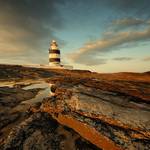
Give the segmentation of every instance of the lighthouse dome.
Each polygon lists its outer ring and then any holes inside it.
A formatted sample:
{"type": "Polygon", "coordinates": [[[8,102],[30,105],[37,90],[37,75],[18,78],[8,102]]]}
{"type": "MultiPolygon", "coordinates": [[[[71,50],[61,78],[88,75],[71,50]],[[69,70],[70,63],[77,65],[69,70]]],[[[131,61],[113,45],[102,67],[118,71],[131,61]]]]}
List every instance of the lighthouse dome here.
{"type": "Polygon", "coordinates": [[[56,41],[54,40],[52,40],[52,43],[56,43],[56,41]]]}

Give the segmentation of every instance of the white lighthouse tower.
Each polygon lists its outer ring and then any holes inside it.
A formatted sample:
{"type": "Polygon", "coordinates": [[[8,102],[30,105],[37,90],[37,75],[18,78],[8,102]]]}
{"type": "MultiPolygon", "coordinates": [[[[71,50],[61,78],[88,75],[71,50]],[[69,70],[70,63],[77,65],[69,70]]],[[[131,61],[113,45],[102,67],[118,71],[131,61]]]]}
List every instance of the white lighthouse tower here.
{"type": "Polygon", "coordinates": [[[61,66],[60,62],[61,63],[60,55],[60,51],[57,44],[55,40],[52,40],[51,44],[50,42],[49,55],[49,65],[52,67],[60,67],[61,66]]]}

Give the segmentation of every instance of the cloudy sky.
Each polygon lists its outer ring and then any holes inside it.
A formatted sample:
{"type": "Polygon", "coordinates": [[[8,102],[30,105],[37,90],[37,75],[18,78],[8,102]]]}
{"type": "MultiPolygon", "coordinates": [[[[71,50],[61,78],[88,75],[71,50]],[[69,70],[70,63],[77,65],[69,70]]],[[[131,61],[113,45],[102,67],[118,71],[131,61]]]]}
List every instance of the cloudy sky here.
{"type": "Polygon", "coordinates": [[[58,42],[61,51],[63,63],[72,65],[76,68],[81,69],[87,69],[100,72],[120,72],[125,71],[142,72],[150,70],[150,0],[0,0],[0,63],[19,64],[48,64],[48,54],[49,42],[54,39],[58,42]]]}

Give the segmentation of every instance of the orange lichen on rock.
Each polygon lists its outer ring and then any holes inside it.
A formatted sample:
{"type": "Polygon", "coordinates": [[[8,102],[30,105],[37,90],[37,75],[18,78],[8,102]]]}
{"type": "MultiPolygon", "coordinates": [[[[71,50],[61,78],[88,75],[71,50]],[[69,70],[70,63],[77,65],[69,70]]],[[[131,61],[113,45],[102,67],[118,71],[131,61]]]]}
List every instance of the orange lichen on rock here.
{"type": "Polygon", "coordinates": [[[66,115],[59,114],[57,115],[59,116],[54,118],[60,123],[73,129],[77,132],[83,137],[98,147],[103,149],[106,150],[122,150],[122,148],[118,145],[117,145],[112,141],[108,138],[100,133],[90,126],[86,124],[81,122],[70,116],[66,115]]]}
{"type": "Polygon", "coordinates": [[[145,136],[145,135],[137,133],[131,133],[131,137],[135,139],[148,139],[150,138],[145,136]]]}

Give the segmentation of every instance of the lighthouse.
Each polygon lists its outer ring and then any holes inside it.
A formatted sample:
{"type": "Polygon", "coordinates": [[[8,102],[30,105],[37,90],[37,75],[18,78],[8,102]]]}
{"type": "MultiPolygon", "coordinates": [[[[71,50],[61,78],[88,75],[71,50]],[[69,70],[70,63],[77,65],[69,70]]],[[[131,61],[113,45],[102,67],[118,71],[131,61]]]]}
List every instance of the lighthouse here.
{"type": "Polygon", "coordinates": [[[49,66],[54,67],[60,67],[61,66],[60,62],[61,64],[60,55],[60,51],[58,47],[58,45],[55,40],[52,40],[51,44],[50,42],[49,55],[49,66]]]}
{"type": "Polygon", "coordinates": [[[52,40],[51,44],[50,42],[49,53],[49,65],[47,66],[48,68],[63,69],[68,69],[72,70],[73,68],[73,66],[61,64],[60,50],[59,50],[57,42],[54,40],[52,40]]]}

